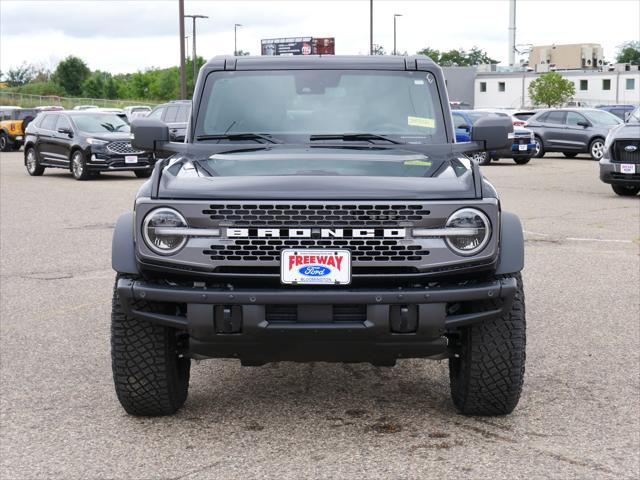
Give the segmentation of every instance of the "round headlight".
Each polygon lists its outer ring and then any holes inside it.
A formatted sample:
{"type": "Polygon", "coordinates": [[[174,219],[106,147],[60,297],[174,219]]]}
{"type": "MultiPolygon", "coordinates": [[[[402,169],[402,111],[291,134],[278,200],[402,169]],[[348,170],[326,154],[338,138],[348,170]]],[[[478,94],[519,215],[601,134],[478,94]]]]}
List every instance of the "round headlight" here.
{"type": "Polygon", "coordinates": [[[461,228],[461,235],[456,235],[454,230],[451,235],[447,235],[446,241],[450,248],[457,254],[466,256],[475,254],[484,248],[490,237],[491,229],[489,220],[483,212],[472,208],[463,208],[453,213],[447,221],[446,228],[451,229],[461,228]]]}
{"type": "Polygon", "coordinates": [[[149,248],[155,252],[164,255],[168,255],[173,254],[180,250],[187,242],[187,237],[183,235],[174,235],[165,233],[168,228],[187,228],[188,224],[182,215],[176,211],[170,208],[158,208],[148,213],[144,220],[142,230],[144,239],[149,248]],[[166,231],[161,234],[155,230],[160,229],[166,231]]]}

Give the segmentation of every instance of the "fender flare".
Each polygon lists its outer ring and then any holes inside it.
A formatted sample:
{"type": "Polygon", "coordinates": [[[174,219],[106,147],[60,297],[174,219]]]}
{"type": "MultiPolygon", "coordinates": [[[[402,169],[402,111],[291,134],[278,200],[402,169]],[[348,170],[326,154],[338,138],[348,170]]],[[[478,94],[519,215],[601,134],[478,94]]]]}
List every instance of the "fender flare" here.
{"type": "Polygon", "coordinates": [[[495,273],[500,275],[516,273],[521,271],[524,267],[524,238],[522,226],[519,218],[515,214],[507,212],[502,212],[501,217],[501,221],[500,248],[496,271],[495,273]]]}
{"type": "Polygon", "coordinates": [[[123,274],[139,275],[136,261],[134,235],[134,213],[128,212],[119,217],[116,223],[112,240],[112,268],[117,272],[123,274]]]}

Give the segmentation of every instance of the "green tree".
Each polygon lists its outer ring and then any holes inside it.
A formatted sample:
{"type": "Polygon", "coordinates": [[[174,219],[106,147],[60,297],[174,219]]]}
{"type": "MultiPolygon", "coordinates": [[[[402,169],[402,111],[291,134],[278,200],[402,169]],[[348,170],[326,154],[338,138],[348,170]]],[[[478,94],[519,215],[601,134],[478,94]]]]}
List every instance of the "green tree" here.
{"type": "Polygon", "coordinates": [[[84,97],[100,99],[105,97],[105,74],[99,71],[96,71],[89,76],[82,84],[82,94],[84,97]]]}
{"type": "Polygon", "coordinates": [[[22,64],[21,66],[11,69],[7,72],[3,74],[4,79],[10,87],[20,86],[28,83],[34,79],[34,73],[32,65],[22,64]]]}
{"type": "Polygon", "coordinates": [[[634,65],[640,65],[640,41],[628,41],[619,46],[618,47],[618,52],[616,58],[616,63],[628,63],[634,65]]]}
{"type": "Polygon", "coordinates": [[[534,105],[546,105],[547,107],[560,106],[570,99],[575,93],[575,87],[573,82],[565,79],[557,72],[550,72],[541,75],[530,84],[528,88],[528,93],[530,98],[534,105]]]}
{"type": "Polygon", "coordinates": [[[65,91],[68,95],[75,96],[80,95],[82,91],[82,86],[85,81],[90,76],[91,72],[85,62],[80,58],[73,56],[69,56],[59,63],[54,73],[54,79],[65,91]]]}
{"type": "Polygon", "coordinates": [[[473,66],[483,64],[492,64],[499,63],[498,61],[489,57],[487,53],[474,45],[468,52],[463,49],[454,49],[447,51],[440,52],[439,50],[427,47],[417,52],[418,55],[425,55],[431,58],[433,61],[442,66],[473,66]]]}

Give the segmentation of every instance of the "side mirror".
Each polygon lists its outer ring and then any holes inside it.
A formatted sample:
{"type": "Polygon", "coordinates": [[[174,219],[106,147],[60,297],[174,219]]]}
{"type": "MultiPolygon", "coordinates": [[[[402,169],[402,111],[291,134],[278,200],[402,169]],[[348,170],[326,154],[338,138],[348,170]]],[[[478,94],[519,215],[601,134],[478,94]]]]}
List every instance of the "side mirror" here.
{"type": "Polygon", "coordinates": [[[57,129],[58,133],[65,134],[69,136],[71,139],[73,136],[73,130],[69,128],[62,127],[57,129]]]}
{"type": "Polygon", "coordinates": [[[630,121],[631,115],[634,112],[632,111],[628,111],[624,113],[624,122],[627,123],[630,121]]]}
{"type": "Polygon", "coordinates": [[[160,143],[169,143],[170,139],[168,126],[160,120],[153,118],[140,117],[132,119],[131,128],[132,138],[131,143],[134,148],[142,150],[151,151],[160,150],[160,143]]]}
{"type": "Polygon", "coordinates": [[[576,124],[585,128],[586,128],[590,126],[589,122],[583,121],[578,121],[576,124]]]}
{"type": "Polygon", "coordinates": [[[485,151],[496,150],[502,149],[510,145],[510,141],[508,135],[513,132],[513,125],[511,119],[508,117],[495,116],[497,117],[484,117],[475,122],[471,131],[471,140],[475,142],[483,142],[485,151]]]}

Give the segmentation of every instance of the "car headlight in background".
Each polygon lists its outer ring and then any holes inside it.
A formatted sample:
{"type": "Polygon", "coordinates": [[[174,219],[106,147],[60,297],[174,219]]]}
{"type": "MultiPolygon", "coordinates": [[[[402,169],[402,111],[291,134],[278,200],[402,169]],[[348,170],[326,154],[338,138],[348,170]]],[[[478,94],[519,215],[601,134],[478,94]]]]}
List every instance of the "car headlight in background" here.
{"type": "Polygon", "coordinates": [[[188,237],[178,229],[187,229],[188,225],[183,216],[175,210],[170,208],[158,208],[148,213],[143,222],[142,231],[143,237],[148,247],[155,252],[164,255],[170,255],[175,253],[181,249],[186,243],[188,237]]]}
{"type": "Polygon", "coordinates": [[[489,220],[485,214],[479,210],[471,208],[463,208],[453,213],[446,222],[445,229],[453,231],[444,238],[449,247],[457,254],[466,256],[475,254],[484,248],[490,238],[491,228],[489,220]],[[460,229],[457,235],[455,229],[460,229]]]}
{"type": "Polygon", "coordinates": [[[107,142],[109,141],[93,138],[87,138],[86,140],[89,145],[97,146],[100,145],[105,145],[110,142],[107,142]]]}

